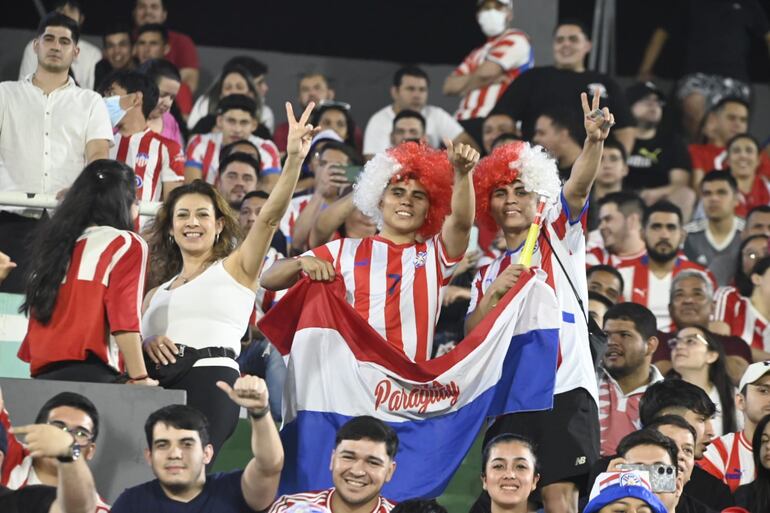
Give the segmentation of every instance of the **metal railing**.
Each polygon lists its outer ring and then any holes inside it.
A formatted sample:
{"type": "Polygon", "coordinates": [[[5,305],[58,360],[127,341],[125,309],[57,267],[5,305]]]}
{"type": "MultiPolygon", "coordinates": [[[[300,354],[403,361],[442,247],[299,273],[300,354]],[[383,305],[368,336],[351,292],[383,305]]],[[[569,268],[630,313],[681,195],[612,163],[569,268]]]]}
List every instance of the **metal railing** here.
{"type": "MultiPolygon", "coordinates": [[[[5,206],[36,208],[54,209],[58,206],[59,202],[54,195],[16,192],[0,192],[0,205],[5,206]]],[[[155,216],[157,211],[162,203],[160,202],[139,202],[139,213],[143,216],[155,216]]]]}

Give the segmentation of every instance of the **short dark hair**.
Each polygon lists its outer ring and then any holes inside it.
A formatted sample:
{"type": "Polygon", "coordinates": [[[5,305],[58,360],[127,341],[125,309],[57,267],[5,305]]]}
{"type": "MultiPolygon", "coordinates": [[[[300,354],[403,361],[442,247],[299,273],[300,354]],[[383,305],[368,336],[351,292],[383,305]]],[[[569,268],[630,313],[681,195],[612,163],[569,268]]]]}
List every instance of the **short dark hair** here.
{"type": "Polygon", "coordinates": [[[163,24],[153,23],[149,23],[141,26],[137,28],[135,38],[138,39],[143,33],[150,32],[155,32],[160,34],[163,42],[167,44],[169,39],[169,35],[168,30],[163,24]]]}
{"type": "Polygon", "coordinates": [[[60,9],[69,6],[78,10],[81,15],[84,11],[83,8],[83,3],[79,0],[56,0],[53,5],[53,9],[60,9]]]}
{"type": "Polygon", "coordinates": [[[421,68],[417,66],[413,65],[407,65],[401,67],[395,72],[393,80],[393,84],[396,88],[400,87],[404,76],[412,76],[420,78],[425,79],[428,84],[430,83],[429,77],[427,73],[421,68]]]}
{"type": "Polygon", "coordinates": [[[503,433],[492,438],[482,447],[482,458],[481,475],[486,476],[486,466],[489,460],[492,448],[500,444],[512,442],[515,442],[525,446],[529,449],[533,456],[535,466],[534,470],[537,475],[540,470],[537,454],[537,447],[534,441],[529,438],[519,434],[511,433],[503,433]]]}
{"type": "Polygon", "coordinates": [[[673,440],[654,429],[644,428],[644,429],[633,431],[621,439],[616,450],[618,456],[624,458],[628,451],[639,446],[655,446],[664,449],[668,454],[671,460],[671,464],[676,466],[678,462],[678,448],[673,440]]]}
{"type": "Polygon", "coordinates": [[[223,71],[222,76],[226,75],[230,69],[239,67],[244,69],[250,73],[255,78],[268,73],[268,66],[262,62],[248,55],[239,55],[233,57],[227,61],[223,67],[223,71]]]}
{"type": "Polygon", "coordinates": [[[602,294],[598,292],[594,291],[588,291],[588,297],[589,301],[592,300],[597,301],[603,304],[608,310],[615,305],[609,298],[602,294]]]}
{"type": "Polygon", "coordinates": [[[249,146],[254,149],[256,153],[259,153],[259,148],[253,143],[247,139],[232,142],[221,147],[220,152],[220,161],[231,153],[235,153],[235,148],[239,145],[245,145],[249,146]]]}
{"type": "Polygon", "coordinates": [[[719,100],[710,110],[710,112],[715,113],[720,112],[729,103],[737,103],[743,105],[750,113],[750,107],[749,103],[745,100],[739,97],[733,96],[728,96],[719,100]]]}
{"type": "Polygon", "coordinates": [[[762,204],[751,208],[748,212],[746,216],[746,220],[748,223],[748,220],[752,214],[759,212],[760,213],[770,213],[770,205],[762,204]]]}
{"type": "Polygon", "coordinates": [[[595,272],[601,271],[606,272],[611,274],[619,280],[621,292],[621,294],[624,289],[624,281],[623,277],[619,271],[615,267],[605,264],[601,264],[590,267],[586,272],[587,279],[595,272]]]}
{"type": "Polygon", "coordinates": [[[661,426],[673,426],[688,431],[692,436],[694,442],[697,442],[697,433],[693,426],[682,417],[678,415],[668,414],[656,418],[648,425],[642,426],[646,429],[652,429],[658,431],[661,426]]]}
{"type": "Polygon", "coordinates": [[[661,416],[662,411],[671,408],[681,408],[709,418],[716,414],[716,406],[705,392],[700,387],[679,379],[666,379],[648,387],[641,399],[639,405],[639,417],[642,425],[647,425],[653,422],[656,417],[661,416]]]}
{"type": "Polygon", "coordinates": [[[554,36],[558,30],[561,26],[568,25],[573,25],[578,26],[588,40],[591,40],[591,33],[589,29],[587,24],[580,20],[576,18],[565,18],[558,21],[553,31],[554,36]]]}
{"type": "Polygon", "coordinates": [[[376,442],[381,442],[385,443],[387,455],[393,460],[398,450],[399,440],[395,430],[384,422],[371,416],[358,416],[351,419],[341,426],[337,432],[335,442],[335,448],[344,440],[358,440],[367,439],[376,442]]]}
{"type": "Polygon", "coordinates": [[[141,92],[143,97],[142,100],[142,112],[145,118],[149,117],[150,113],[154,110],[158,103],[159,97],[159,90],[154,80],[148,76],[136,71],[119,71],[112,76],[111,83],[115,83],[119,85],[129,93],[141,92]]]}
{"type": "Polygon", "coordinates": [[[161,78],[166,78],[182,83],[181,75],[177,67],[166,59],[150,59],[138,67],[137,71],[146,75],[156,83],[156,85],[159,84],[161,78]]]}
{"type": "Polygon", "coordinates": [[[241,110],[246,112],[256,119],[257,108],[257,104],[254,99],[242,94],[233,94],[225,97],[220,100],[217,106],[217,115],[222,115],[231,110],[241,110]]]}
{"type": "Polygon", "coordinates": [[[350,165],[355,165],[359,164],[359,160],[355,150],[345,143],[334,140],[328,140],[324,141],[324,145],[318,150],[319,157],[328,150],[334,150],[339,151],[345,154],[348,158],[350,165]]]}
{"type": "Polygon", "coordinates": [[[392,124],[394,129],[397,122],[402,119],[409,118],[413,118],[418,120],[421,124],[424,133],[426,129],[426,121],[424,116],[420,113],[414,110],[404,109],[399,112],[395,117],[392,124]]]}
{"type": "Polygon", "coordinates": [[[646,226],[652,214],[660,212],[667,213],[672,213],[677,215],[680,226],[682,225],[683,217],[681,209],[673,203],[667,200],[660,200],[645,209],[643,217],[643,226],[646,226]]]}
{"type": "Polygon", "coordinates": [[[610,137],[604,141],[604,150],[611,149],[618,150],[621,154],[622,159],[623,163],[626,163],[628,159],[628,154],[626,149],[624,145],[617,140],[615,137],[610,137]]]}
{"type": "Polygon", "coordinates": [[[35,421],[36,424],[46,423],[52,409],[65,406],[77,409],[85,413],[91,420],[93,424],[92,441],[95,441],[99,432],[99,414],[94,404],[86,397],[80,394],[73,392],[61,392],[51,398],[42,406],[37,415],[35,421]]]}
{"type": "Polygon", "coordinates": [[[391,511],[391,513],[447,513],[447,509],[433,499],[410,499],[398,503],[391,511]]]}
{"type": "Polygon", "coordinates": [[[755,265],[752,270],[751,275],[756,274],[761,276],[765,274],[770,267],[770,254],[760,259],[755,265]]]}
{"type": "Polygon", "coordinates": [[[494,149],[499,145],[511,142],[521,141],[523,139],[514,133],[510,132],[511,133],[502,133],[493,140],[490,145],[490,149],[494,149]]]}
{"type": "Polygon", "coordinates": [[[77,44],[80,38],[80,29],[76,21],[69,17],[57,11],[51,11],[44,16],[38,25],[37,32],[37,36],[38,38],[44,34],[47,27],[63,27],[70,30],[73,41],[77,44]]]}
{"type": "Polygon", "coordinates": [[[599,200],[598,204],[600,208],[605,205],[613,202],[625,217],[635,213],[639,215],[640,220],[644,217],[645,207],[644,202],[638,194],[626,191],[619,191],[608,193],[599,200]]]}
{"type": "Polygon", "coordinates": [[[259,178],[262,168],[262,164],[258,154],[255,156],[251,154],[243,152],[234,152],[226,156],[220,160],[219,171],[220,176],[223,175],[227,167],[234,162],[238,162],[246,164],[250,166],[254,169],[256,177],[259,178]]]}
{"type": "Polygon", "coordinates": [[[760,152],[761,154],[762,146],[756,137],[748,133],[742,133],[736,135],[729,139],[725,145],[725,148],[729,151],[730,148],[736,140],[746,139],[750,140],[755,146],[759,154],[760,152]]]}
{"type": "Polygon", "coordinates": [[[700,187],[702,192],[703,188],[703,185],[709,182],[722,181],[726,181],[735,194],[738,192],[738,187],[737,183],[735,179],[729,171],[721,170],[716,170],[706,173],[702,180],[700,187]]]}
{"type": "Polygon", "coordinates": [[[623,320],[633,322],[635,329],[645,341],[650,338],[656,336],[657,332],[657,323],[656,318],[652,312],[647,308],[639,304],[630,302],[614,304],[604,315],[604,323],[606,324],[608,320],[623,320]]]}
{"type": "Polygon", "coordinates": [[[569,137],[578,144],[582,139],[580,135],[582,128],[582,117],[573,109],[558,105],[547,108],[536,117],[544,116],[550,119],[553,125],[558,128],[567,130],[569,137]]]}
{"type": "Polygon", "coordinates": [[[155,425],[159,423],[165,424],[176,429],[191,430],[198,432],[202,445],[205,446],[210,443],[209,430],[209,423],[204,414],[197,409],[191,406],[179,404],[173,404],[161,408],[150,414],[145,424],[145,433],[148,447],[152,452],[153,440],[153,433],[155,425]]]}
{"type": "Polygon", "coordinates": [[[103,43],[105,43],[106,37],[115,34],[119,34],[126,33],[129,37],[129,42],[132,43],[131,38],[131,28],[129,24],[121,21],[108,23],[102,32],[103,43]]]}
{"type": "Polygon", "coordinates": [[[245,194],[241,202],[241,205],[247,200],[251,198],[269,199],[269,193],[266,192],[261,190],[255,190],[249,192],[245,194]]]}

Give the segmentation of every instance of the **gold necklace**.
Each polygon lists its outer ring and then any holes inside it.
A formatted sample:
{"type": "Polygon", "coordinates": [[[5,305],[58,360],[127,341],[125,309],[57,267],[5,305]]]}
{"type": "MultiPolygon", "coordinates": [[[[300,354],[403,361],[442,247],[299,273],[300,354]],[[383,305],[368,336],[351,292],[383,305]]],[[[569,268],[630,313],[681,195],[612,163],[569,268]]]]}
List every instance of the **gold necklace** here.
{"type": "Polygon", "coordinates": [[[207,263],[196,271],[192,273],[189,277],[185,277],[180,274],[178,278],[182,280],[182,284],[185,284],[197,276],[203,273],[207,268],[210,264],[210,263],[211,262],[207,263]]]}

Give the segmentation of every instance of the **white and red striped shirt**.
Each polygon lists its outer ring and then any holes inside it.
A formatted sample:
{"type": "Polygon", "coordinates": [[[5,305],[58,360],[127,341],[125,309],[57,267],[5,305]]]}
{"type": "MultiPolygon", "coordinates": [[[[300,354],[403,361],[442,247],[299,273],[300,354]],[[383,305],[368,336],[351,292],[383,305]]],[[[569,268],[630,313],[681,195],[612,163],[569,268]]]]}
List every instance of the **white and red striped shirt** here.
{"type": "Polygon", "coordinates": [[[700,467],[729,486],[733,494],[739,486],[753,482],[756,476],[751,440],[747,439],[743,431],[735,433],[729,433],[713,440],[704,453],[704,458],[697,463],[700,467]]]}
{"type": "Polygon", "coordinates": [[[586,257],[586,266],[591,267],[598,265],[609,265],[615,267],[617,267],[632,260],[640,258],[647,252],[643,250],[633,255],[621,256],[613,254],[604,248],[599,246],[595,246],[588,250],[586,257]]]}
{"type": "MultiPolygon", "coordinates": [[[[280,496],[273,504],[268,511],[268,513],[284,513],[290,509],[293,505],[305,503],[325,508],[330,512],[333,513],[332,504],[332,498],[335,492],[335,488],[330,488],[325,490],[312,492],[307,492],[280,496]]],[[[390,500],[378,495],[378,499],[370,513],[389,513],[395,505],[390,500]]]]}
{"type": "MultiPolygon", "coordinates": [[[[187,145],[185,166],[194,167],[201,170],[203,180],[213,185],[217,183],[219,172],[219,158],[223,135],[220,131],[215,133],[199,134],[194,136],[187,145]]],[[[260,171],[260,175],[279,173],[281,169],[280,156],[277,147],[272,141],[263,139],[251,134],[247,139],[258,148],[262,167],[260,171]]]]}
{"type": "MultiPolygon", "coordinates": [[[[174,141],[170,140],[151,130],[147,130],[126,136],[119,133],[115,133],[115,145],[110,148],[110,158],[125,163],[134,170],[136,181],[136,198],[142,201],[162,201],[162,184],[169,182],[180,182],[184,180],[184,157],[180,145],[174,141]]],[[[139,232],[150,219],[139,217],[136,228],[139,232]]]]}
{"type": "Polygon", "coordinates": [[[380,335],[414,361],[427,361],[432,355],[434,329],[441,309],[444,289],[449,282],[453,272],[463,255],[453,259],[448,258],[439,234],[428,240],[411,244],[396,244],[379,236],[357,239],[346,238],[333,241],[305,253],[332,263],[339,274],[343,277],[347,292],[346,300],[380,335]]]}
{"type": "MultiPolygon", "coordinates": [[[[257,311],[257,320],[263,316],[267,311],[287,293],[288,289],[277,291],[267,290],[260,286],[257,290],[255,303],[257,311]]],[[[271,246],[268,251],[263,261],[263,264],[260,272],[260,276],[276,262],[285,257],[271,246]]]]}
{"type": "MultiPolygon", "coordinates": [[[[583,305],[588,305],[585,266],[585,238],[584,234],[587,208],[586,204],[577,221],[570,221],[563,195],[556,207],[549,210],[531,261],[532,267],[540,267],[547,275],[547,282],[554,290],[562,311],[562,320],[559,337],[559,366],[556,373],[555,394],[567,392],[579,388],[585,388],[598,403],[598,393],[593,361],[590,351],[586,321],[586,312],[582,311],[571,285],[569,279],[580,295],[583,305]],[[556,255],[544,238],[547,233],[556,255]],[[557,256],[570,276],[566,275],[558,262],[557,256]]],[[[522,247],[508,251],[489,265],[479,269],[474,279],[468,313],[473,312],[493,282],[510,264],[518,262],[522,247]]]]}
{"type": "MultiPolygon", "coordinates": [[[[7,409],[0,412],[0,422],[5,428],[7,435],[7,448],[2,467],[3,471],[0,480],[0,484],[10,489],[17,490],[25,487],[29,485],[39,485],[43,484],[36,472],[33,463],[33,458],[26,446],[20,443],[16,437],[7,431],[11,426],[7,409]]],[[[102,497],[97,494],[95,513],[106,513],[110,511],[110,505],[104,501],[102,497]]]]}
{"type": "Polygon", "coordinates": [[[504,72],[503,80],[472,90],[465,94],[455,115],[457,119],[464,120],[484,117],[490,112],[507,88],[509,84],[521,74],[534,66],[534,55],[528,35],[522,31],[514,29],[508,29],[500,35],[490,39],[483,45],[473,50],[454,71],[454,75],[462,76],[474,73],[484,62],[492,62],[498,64],[504,72]]]}
{"type": "Polygon", "coordinates": [[[294,226],[299,216],[310,201],[312,197],[312,194],[304,194],[292,198],[286,212],[280,222],[278,228],[283,234],[286,240],[287,246],[291,245],[294,226]]]}
{"type": "Polygon", "coordinates": [[[85,360],[89,351],[116,370],[122,369],[117,343],[110,334],[121,331],[139,332],[148,251],[146,242],[135,233],[106,226],[88,227],[75,244],[64,281],[60,287],[55,307],[50,321],[44,325],[30,315],[27,333],[18,353],[20,359],[30,363],[30,370],[33,377],[51,363],[71,360],[78,361],[85,360]]]}
{"type": "Polygon", "coordinates": [[[711,279],[713,286],[717,286],[716,280],[712,273],[702,266],[689,260],[680,252],[675,259],[672,271],[662,278],[658,278],[649,268],[649,257],[646,252],[642,256],[626,260],[621,264],[617,268],[624,280],[624,286],[623,297],[628,301],[645,306],[654,314],[657,320],[657,329],[664,332],[671,332],[674,328],[668,308],[670,301],[670,293],[673,277],[683,270],[692,269],[702,271],[711,279]]]}
{"type": "Polygon", "coordinates": [[[714,300],[715,306],[714,317],[715,321],[722,321],[730,326],[730,334],[741,338],[752,347],[770,352],[770,329],[768,329],[769,322],[751,303],[750,298],[743,296],[733,287],[722,287],[715,292],[714,300]]]}

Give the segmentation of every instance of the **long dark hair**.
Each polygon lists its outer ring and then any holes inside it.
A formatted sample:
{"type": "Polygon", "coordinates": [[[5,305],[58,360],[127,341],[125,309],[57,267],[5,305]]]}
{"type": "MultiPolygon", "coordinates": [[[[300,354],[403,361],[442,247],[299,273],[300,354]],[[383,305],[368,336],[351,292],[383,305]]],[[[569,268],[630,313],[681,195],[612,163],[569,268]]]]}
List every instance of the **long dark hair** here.
{"type": "Polygon", "coordinates": [[[756,506],[755,511],[770,511],[770,469],[764,466],[761,455],[762,440],[762,436],[770,420],[770,414],[763,417],[757,425],[752,439],[753,457],[756,474],[756,479],[749,485],[753,488],[756,506]]]}
{"type": "Polygon", "coordinates": [[[19,311],[33,317],[43,324],[50,322],[57,299],[60,286],[66,274],[74,248],[78,239],[88,226],[109,226],[122,230],[130,230],[134,227],[130,209],[136,198],[136,180],[133,170],[124,163],[107,159],[99,159],[87,165],[74,182],[51,219],[41,224],[34,236],[30,249],[32,260],[26,278],[26,299],[19,311]]]}
{"type": "Polygon", "coordinates": [[[209,98],[208,114],[216,114],[217,107],[222,97],[222,88],[226,77],[232,73],[240,74],[246,82],[249,90],[258,106],[257,119],[260,119],[260,114],[262,102],[260,97],[254,85],[254,78],[246,68],[237,64],[226,64],[217,80],[213,83],[205,94],[209,98]]]}
{"type": "Polygon", "coordinates": [[[158,211],[147,236],[150,256],[148,289],[155,287],[167,281],[182,270],[183,262],[181,251],[171,235],[173,228],[173,215],[176,204],[181,197],[190,194],[199,194],[207,197],[211,200],[215,213],[215,219],[223,219],[223,229],[213,247],[209,262],[213,262],[226,257],[237,247],[242,237],[242,232],[239,226],[237,218],[224,198],[209,184],[199,179],[192,182],[173,189],[158,211]]]}
{"type": "Polygon", "coordinates": [[[341,112],[346,119],[347,129],[347,134],[345,138],[344,143],[350,147],[357,150],[355,142],[355,137],[356,125],[349,110],[338,104],[332,103],[327,105],[322,104],[316,108],[311,117],[311,124],[317,127],[325,111],[334,110],[341,112]]]}
{"type": "Polygon", "coordinates": [[[740,243],[739,255],[734,275],[734,283],[736,288],[741,295],[746,297],[750,297],[755,287],[751,281],[751,273],[747,274],[743,272],[743,252],[748,244],[753,241],[759,239],[764,239],[767,244],[768,239],[769,239],[767,235],[761,234],[755,234],[748,237],[740,243]]]}
{"type": "MultiPolygon", "coordinates": [[[[718,353],[718,359],[709,365],[709,379],[717,390],[720,400],[722,416],[722,434],[730,433],[737,431],[735,411],[734,389],[726,369],[726,354],[722,344],[718,339],[703,326],[695,325],[690,326],[698,329],[708,344],[708,350],[718,353]]],[[[678,372],[671,370],[666,378],[674,377],[681,378],[678,372]]]]}

